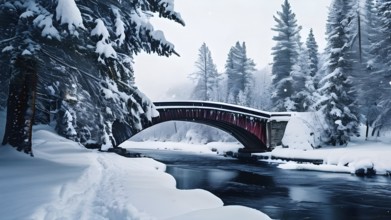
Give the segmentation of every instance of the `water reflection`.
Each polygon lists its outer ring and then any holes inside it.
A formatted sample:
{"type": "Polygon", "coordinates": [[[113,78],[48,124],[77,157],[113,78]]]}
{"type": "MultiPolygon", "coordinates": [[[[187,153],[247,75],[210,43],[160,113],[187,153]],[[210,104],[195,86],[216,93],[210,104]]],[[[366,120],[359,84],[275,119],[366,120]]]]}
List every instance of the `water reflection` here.
{"type": "Polygon", "coordinates": [[[329,202],[329,199],[327,194],[322,190],[317,187],[299,186],[291,186],[293,187],[289,187],[289,195],[291,200],[299,202],[310,202],[325,203],[329,202]]]}
{"type": "Polygon", "coordinates": [[[237,171],[238,174],[234,180],[235,182],[242,183],[249,185],[254,185],[266,187],[274,187],[275,185],[275,183],[272,176],[261,175],[254,173],[251,172],[237,171]]]}
{"type": "Polygon", "coordinates": [[[195,170],[181,167],[169,166],[167,168],[167,172],[176,177],[177,184],[177,188],[184,189],[205,188],[203,187],[214,188],[221,188],[225,186],[230,180],[236,177],[238,173],[234,171],[228,171],[215,169],[211,169],[195,170]]]}

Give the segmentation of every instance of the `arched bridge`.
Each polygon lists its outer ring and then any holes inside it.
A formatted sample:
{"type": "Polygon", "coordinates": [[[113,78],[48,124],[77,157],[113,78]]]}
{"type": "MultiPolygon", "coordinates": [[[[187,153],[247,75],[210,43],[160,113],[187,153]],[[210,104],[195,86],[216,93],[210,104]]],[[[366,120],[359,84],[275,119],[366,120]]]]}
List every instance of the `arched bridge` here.
{"type": "MultiPolygon", "coordinates": [[[[266,112],[250,108],[222,103],[201,101],[172,101],[168,102],[156,102],[154,103],[159,113],[159,117],[153,118],[152,123],[145,123],[144,129],[163,122],[172,121],[187,121],[199,123],[215,127],[224,131],[230,134],[243,144],[244,148],[241,152],[262,152],[270,150],[280,144],[288,121],[291,115],[288,113],[274,113],[266,112]]],[[[141,131],[133,131],[127,126],[118,122],[114,122],[113,127],[113,132],[116,143],[121,143],[141,131]]]]}

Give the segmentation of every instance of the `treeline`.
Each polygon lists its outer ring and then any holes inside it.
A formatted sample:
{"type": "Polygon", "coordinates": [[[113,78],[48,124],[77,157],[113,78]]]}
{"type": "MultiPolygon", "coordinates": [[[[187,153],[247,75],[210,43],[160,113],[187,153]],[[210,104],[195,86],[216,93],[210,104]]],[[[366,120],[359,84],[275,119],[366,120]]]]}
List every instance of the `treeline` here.
{"type": "Polygon", "coordinates": [[[327,46],[321,55],[318,51],[318,46],[311,29],[304,43],[300,34],[301,28],[288,0],[285,0],[280,11],[274,16],[275,25],[272,29],[275,33],[273,39],[276,43],[272,49],[273,62],[271,71],[272,77],[271,85],[260,91],[259,86],[260,80],[255,80],[255,65],[252,59],[248,58],[246,52],[246,44],[238,42],[231,48],[227,56],[224,73],[218,73],[210,51],[205,43],[201,46],[196,64],[197,71],[191,74],[192,79],[197,83],[192,95],[193,99],[212,101],[220,101],[267,110],[278,111],[318,112],[325,124],[323,133],[321,134],[322,142],[333,145],[346,145],[352,136],[359,135],[359,123],[366,123],[368,129],[371,128],[371,135],[378,135],[381,130],[391,127],[391,8],[391,1],[379,0],[352,1],[334,0],[330,6],[326,27],[326,34],[327,46]]]}

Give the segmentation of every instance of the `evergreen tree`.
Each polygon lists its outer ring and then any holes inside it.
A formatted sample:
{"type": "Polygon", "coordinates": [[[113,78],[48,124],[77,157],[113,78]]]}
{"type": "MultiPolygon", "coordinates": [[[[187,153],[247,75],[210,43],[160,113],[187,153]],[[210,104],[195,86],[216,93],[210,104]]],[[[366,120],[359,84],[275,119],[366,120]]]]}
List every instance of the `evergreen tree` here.
{"type": "Polygon", "coordinates": [[[3,144],[10,144],[27,153],[32,154],[31,145],[31,126],[35,123],[49,123],[53,117],[57,122],[56,130],[61,134],[87,145],[102,146],[103,150],[112,146],[116,146],[133,132],[141,129],[143,125],[148,123],[156,112],[151,101],[142,94],[135,86],[132,64],[134,55],[141,51],[166,56],[176,53],[172,44],[166,41],[161,31],[155,31],[149,20],[155,13],[164,18],[169,19],[184,25],[180,15],[174,11],[173,2],[164,0],[122,1],[82,0],[84,1],[66,0],[49,1],[45,0],[0,0],[0,43],[2,50],[0,61],[3,71],[0,78],[2,90],[8,93],[8,107],[6,128],[3,144]]]}
{"type": "Polygon", "coordinates": [[[371,45],[375,45],[379,41],[380,33],[381,32],[378,28],[380,25],[380,19],[379,8],[377,4],[376,5],[377,0],[365,0],[365,6],[362,13],[360,10],[361,17],[363,18],[361,24],[361,33],[364,44],[363,46],[364,62],[362,62],[366,64],[366,69],[373,69],[373,59],[377,52],[371,45]]]}
{"type": "Polygon", "coordinates": [[[318,46],[313,33],[311,28],[306,41],[306,48],[302,50],[299,56],[299,63],[303,63],[300,65],[303,66],[302,71],[305,75],[305,84],[302,90],[297,93],[302,98],[297,101],[299,107],[298,112],[300,108],[304,111],[314,111],[313,105],[315,104],[320,97],[320,95],[317,91],[318,85],[319,71],[318,67],[319,63],[319,59],[318,46]]]}
{"type": "MultiPolygon", "coordinates": [[[[358,88],[358,101],[360,108],[360,112],[364,117],[367,128],[366,137],[368,137],[369,127],[373,125],[374,122],[379,115],[380,106],[378,104],[377,100],[380,95],[377,84],[371,73],[375,71],[379,68],[379,64],[375,64],[375,58],[378,52],[379,51],[372,46],[377,44],[380,40],[379,26],[380,25],[378,12],[378,8],[375,3],[375,0],[366,0],[363,9],[359,10],[360,22],[360,31],[362,48],[361,52],[362,58],[359,62],[361,65],[361,69],[357,70],[358,75],[355,80],[356,86],[358,88]]],[[[361,51],[357,51],[358,54],[361,51]]]]}
{"type": "Polygon", "coordinates": [[[378,17],[373,19],[373,25],[371,38],[370,53],[372,58],[369,62],[370,72],[368,82],[368,93],[372,96],[370,97],[373,102],[372,111],[374,107],[377,114],[378,113],[373,122],[374,130],[379,130],[383,127],[391,127],[391,121],[390,117],[391,111],[391,100],[390,96],[391,86],[391,40],[390,36],[391,30],[391,1],[383,0],[379,0],[376,9],[377,9],[377,13],[372,13],[372,18],[374,14],[378,17]]]}
{"type": "Polygon", "coordinates": [[[306,49],[302,46],[300,46],[298,52],[298,57],[296,63],[293,65],[291,73],[292,81],[292,87],[295,92],[289,99],[291,104],[290,106],[287,104],[290,102],[285,102],[285,106],[290,107],[286,109],[302,112],[307,111],[312,104],[311,99],[312,95],[310,89],[312,89],[311,85],[313,84],[312,79],[310,75],[310,69],[308,53],[306,49]]]}
{"type": "Polygon", "coordinates": [[[216,66],[213,61],[210,50],[204,42],[199,50],[198,59],[195,64],[197,71],[190,75],[191,78],[196,81],[196,86],[191,97],[198,100],[211,101],[217,101],[218,94],[219,90],[219,84],[220,78],[216,66]]]}
{"type": "Polygon", "coordinates": [[[225,66],[225,73],[227,77],[226,100],[226,102],[231,103],[235,103],[234,96],[238,94],[239,93],[238,84],[238,80],[239,76],[237,74],[235,69],[236,67],[235,62],[235,58],[234,54],[239,52],[237,48],[232,46],[228,54],[227,60],[225,66]]]}
{"type": "Polygon", "coordinates": [[[253,73],[255,70],[255,64],[252,59],[247,57],[246,46],[243,41],[242,46],[238,41],[230,50],[225,66],[226,70],[227,78],[227,102],[229,103],[242,105],[246,106],[250,106],[252,101],[253,77],[253,73]]]}
{"type": "Polygon", "coordinates": [[[327,24],[327,44],[326,53],[328,57],[325,63],[326,75],[321,81],[322,86],[319,90],[323,96],[319,106],[325,116],[325,120],[328,126],[327,135],[327,143],[335,145],[337,144],[342,145],[347,144],[352,135],[358,135],[358,127],[359,121],[358,110],[356,104],[356,94],[353,89],[352,70],[353,61],[351,57],[351,46],[353,35],[350,31],[352,6],[347,1],[339,0],[334,0],[330,8],[327,24]]]}
{"type": "Polygon", "coordinates": [[[316,76],[315,75],[318,71],[319,57],[318,50],[318,46],[314,36],[313,31],[311,28],[310,31],[306,41],[306,44],[308,56],[309,66],[310,76],[312,77],[316,76]]]}
{"type": "Polygon", "coordinates": [[[296,63],[298,58],[299,52],[298,53],[299,33],[301,27],[297,25],[297,21],[289,3],[288,0],[285,0],[281,12],[277,12],[277,16],[273,16],[277,24],[272,30],[277,32],[276,36],[272,37],[275,42],[276,40],[276,45],[272,48],[273,62],[272,70],[273,78],[273,86],[275,89],[273,96],[273,100],[276,111],[282,111],[293,110],[295,105],[292,100],[292,97],[295,93],[293,86],[293,80],[291,74],[293,67],[296,63]]]}
{"type": "Polygon", "coordinates": [[[268,66],[254,73],[254,86],[253,93],[255,97],[251,106],[251,107],[262,110],[267,111],[272,111],[272,103],[270,95],[272,92],[272,83],[271,70],[270,66],[268,66]]]}

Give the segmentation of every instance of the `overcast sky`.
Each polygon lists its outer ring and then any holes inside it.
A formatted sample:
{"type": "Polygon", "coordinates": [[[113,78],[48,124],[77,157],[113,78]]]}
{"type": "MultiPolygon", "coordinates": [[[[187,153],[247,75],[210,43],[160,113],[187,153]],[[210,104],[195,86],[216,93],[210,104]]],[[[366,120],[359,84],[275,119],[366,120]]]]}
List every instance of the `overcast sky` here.
{"type": "MultiPolygon", "coordinates": [[[[135,69],[136,85],[149,97],[154,101],[166,99],[167,90],[180,84],[191,83],[187,76],[196,70],[194,66],[197,59],[199,49],[204,41],[211,51],[213,59],[219,71],[223,73],[225,63],[229,50],[237,41],[246,42],[248,57],[254,60],[259,70],[272,62],[271,49],[276,43],[271,39],[276,33],[270,29],[276,24],[273,18],[277,11],[281,11],[281,5],[284,0],[175,0],[175,10],[180,13],[186,24],[185,28],[174,22],[158,18],[151,21],[156,29],[161,30],[165,33],[166,39],[175,45],[175,50],[179,53],[180,57],[174,55],[169,58],[141,53],[135,59],[135,69]]],[[[299,24],[303,27],[301,34],[303,42],[307,38],[309,29],[313,28],[315,37],[321,50],[325,47],[325,25],[331,0],[289,0],[299,24]]]]}

